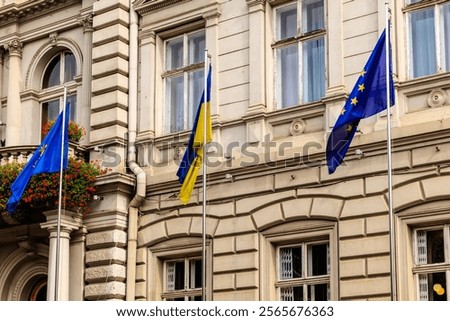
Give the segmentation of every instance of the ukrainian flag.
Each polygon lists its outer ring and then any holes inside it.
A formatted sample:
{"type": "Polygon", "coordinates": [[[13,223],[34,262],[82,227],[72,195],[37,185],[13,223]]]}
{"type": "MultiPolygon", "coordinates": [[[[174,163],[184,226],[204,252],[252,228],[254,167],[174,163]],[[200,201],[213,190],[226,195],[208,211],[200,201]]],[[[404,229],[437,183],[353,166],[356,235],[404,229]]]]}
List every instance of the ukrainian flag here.
{"type": "Polygon", "coordinates": [[[212,130],[210,110],[211,74],[211,67],[210,65],[207,78],[206,88],[202,95],[201,99],[195,118],[191,134],[189,140],[187,148],[184,154],[178,170],[177,175],[182,186],[179,195],[179,199],[186,205],[189,200],[197,178],[199,170],[203,163],[203,150],[204,138],[206,134],[206,144],[212,142],[212,130]],[[206,133],[204,131],[204,110],[206,107],[206,133]]]}

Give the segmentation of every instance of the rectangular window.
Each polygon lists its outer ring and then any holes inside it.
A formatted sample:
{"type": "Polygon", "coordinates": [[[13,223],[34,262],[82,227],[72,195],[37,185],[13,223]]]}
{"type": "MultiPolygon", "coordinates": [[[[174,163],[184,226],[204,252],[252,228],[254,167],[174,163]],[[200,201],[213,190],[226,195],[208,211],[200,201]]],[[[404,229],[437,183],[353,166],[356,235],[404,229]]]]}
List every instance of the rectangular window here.
{"type": "Polygon", "coordinates": [[[182,258],[184,259],[171,260],[165,262],[166,284],[166,290],[163,296],[164,299],[170,301],[201,301],[202,275],[202,262],[201,258],[182,258]]]}
{"type": "MultiPolygon", "coordinates": [[[[418,9],[409,11],[408,15],[409,25],[409,38],[411,68],[410,73],[412,78],[422,77],[450,70],[450,65],[449,61],[450,53],[450,35],[449,31],[450,21],[450,4],[440,4],[435,1],[429,1],[432,3],[425,7],[422,6],[418,9]]],[[[414,1],[410,0],[407,4],[413,4],[420,1],[414,1]]]]}
{"type": "Polygon", "coordinates": [[[204,72],[205,30],[190,33],[186,33],[178,37],[167,40],[165,44],[165,67],[166,71],[163,76],[165,81],[165,109],[164,132],[169,133],[191,129],[193,123],[195,112],[203,90],[204,72]]]}
{"type": "Polygon", "coordinates": [[[280,300],[285,301],[301,301],[305,300],[312,301],[324,301],[329,300],[330,269],[329,256],[329,242],[306,242],[289,246],[283,246],[278,248],[278,281],[275,286],[279,288],[280,300]]]}
{"type": "Polygon", "coordinates": [[[413,272],[416,278],[418,286],[418,296],[420,300],[429,301],[447,301],[447,291],[448,287],[447,276],[450,271],[450,266],[448,260],[448,246],[445,246],[448,237],[449,225],[443,227],[424,229],[418,229],[414,230],[415,262],[415,266],[413,272]]]}
{"type": "MultiPolygon", "coordinates": [[[[45,102],[42,103],[41,127],[41,129],[50,121],[56,120],[60,112],[62,111],[64,102],[63,101],[63,97],[45,102]]],[[[71,108],[70,111],[70,120],[75,121],[77,106],[77,95],[72,95],[67,97],[67,99],[70,103],[71,108]]]]}
{"type": "Polygon", "coordinates": [[[320,100],[324,96],[326,87],[325,66],[325,17],[324,0],[298,0],[300,1],[276,8],[275,37],[274,51],[276,64],[276,85],[277,107],[283,108],[320,100]]]}

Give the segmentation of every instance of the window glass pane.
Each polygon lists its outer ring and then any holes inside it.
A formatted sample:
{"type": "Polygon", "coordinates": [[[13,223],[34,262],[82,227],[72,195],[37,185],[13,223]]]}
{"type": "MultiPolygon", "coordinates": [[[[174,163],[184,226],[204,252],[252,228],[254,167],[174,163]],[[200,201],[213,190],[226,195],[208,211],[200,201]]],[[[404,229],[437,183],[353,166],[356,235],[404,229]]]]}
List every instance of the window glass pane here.
{"type": "Polygon", "coordinates": [[[283,301],[303,301],[303,286],[298,286],[294,287],[289,287],[281,288],[280,291],[280,300],[283,301]]]}
{"type": "Polygon", "coordinates": [[[328,244],[324,243],[325,244],[316,244],[308,246],[308,276],[328,275],[328,244]]]}
{"type": "Polygon", "coordinates": [[[280,248],[280,279],[285,280],[283,279],[302,278],[302,252],[301,245],[297,247],[288,247],[280,248]]]}
{"type": "Polygon", "coordinates": [[[185,265],[184,261],[179,261],[175,262],[175,273],[174,286],[174,290],[182,290],[184,289],[185,271],[185,265]]]}
{"type": "Polygon", "coordinates": [[[76,121],[76,117],[77,103],[77,96],[75,95],[70,95],[72,96],[68,96],[67,99],[70,103],[70,120],[75,121],[76,121]]]}
{"type": "Polygon", "coordinates": [[[436,65],[436,54],[434,14],[434,8],[426,9],[410,13],[411,33],[412,65],[413,77],[419,77],[429,75],[435,73],[437,68],[436,65]]]}
{"type": "Polygon", "coordinates": [[[202,262],[199,258],[195,260],[191,260],[190,263],[190,280],[189,287],[190,289],[201,288],[202,286],[202,262]]]}
{"type": "Polygon", "coordinates": [[[296,36],[297,32],[297,8],[295,4],[278,9],[276,14],[277,24],[277,40],[280,40],[296,36]]]}
{"type": "Polygon", "coordinates": [[[303,0],[302,19],[302,33],[312,32],[311,31],[324,29],[324,7],[323,0],[303,0]]]}
{"type": "Polygon", "coordinates": [[[314,285],[308,285],[308,301],[327,301],[329,298],[329,289],[328,284],[316,284],[314,285]]]}
{"type": "Polygon", "coordinates": [[[205,33],[206,32],[202,31],[188,36],[188,42],[189,54],[188,53],[189,60],[189,64],[194,64],[199,63],[204,61],[205,49],[205,33]]]}
{"type": "Polygon", "coordinates": [[[46,125],[48,121],[54,120],[58,117],[59,113],[59,99],[57,100],[50,101],[42,103],[42,111],[41,128],[42,128],[46,125]]]}
{"type": "Polygon", "coordinates": [[[167,106],[166,111],[166,132],[173,132],[180,131],[185,129],[184,118],[184,107],[183,100],[184,86],[183,75],[180,76],[170,77],[166,79],[166,102],[167,106]]]}
{"type": "Polygon", "coordinates": [[[429,231],[423,230],[418,230],[417,233],[418,260],[418,264],[421,265],[426,264],[441,263],[445,261],[444,250],[444,245],[443,230],[433,230],[429,231]]]}
{"type": "Polygon", "coordinates": [[[444,247],[443,230],[437,230],[435,231],[428,231],[426,232],[427,236],[427,263],[439,263],[444,262],[445,258],[444,257],[444,247]]]}
{"type": "Polygon", "coordinates": [[[45,70],[43,81],[43,89],[55,86],[60,85],[60,57],[59,55],[52,59],[52,60],[45,70]]]}
{"type": "Polygon", "coordinates": [[[166,69],[168,70],[172,70],[177,68],[181,68],[183,65],[183,37],[179,37],[168,41],[167,44],[166,51],[167,49],[166,56],[166,69]]]}
{"type": "Polygon", "coordinates": [[[407,0],[407,4],[412,4],[417,3],[423,1],[421,0],[407,0]]]}
{"type": "Polygon", "coordinates": [[[186,117],[187,117],[187,128],[192,128],[195,115],[195,111],[196,112],[200,103],[201,96],[204,88],[204,70],[200,70],[192,72],[188,73],[189,84],[188,82],[189,87],[188,96],[188,109],[186,117]]]}
{"type": "Polygon", "coordinates": [[[421,300],[438,301],[447,301],[446,282],[446,277],[445,272],[437,272],[439,273],[420,274],[419,277],[420,282],[424,287],[425,291],[425,285],[428,292],[428,296],[425,294],[420,297],[421,300]]]}
{"type": "Polygon", "coordinates": [[[278,72],[278,80],[279,96],[278,103],[281,107],[296,106],[299,102],[299,77],[298,54],[298,45],[297,44],[279,49],[277,50],[278,72]]]}
{"type": "Polygon", "coordinates": [[[325,53],[324,38],[318,38],[303,43],[303,102],[319,101],[325,94],[325,53]]]}
{"type": "Polygon", "coordinates": [[[443,6],[443,11],[444,27],[442,31],[443,37],[443,44],[444,48],[443,52],[445,65],[443,66],[445,71],[449,71],[450,69],[450,4],[447,4],[443,6]]]}
{"type": "Polygon", "coordinates": [[[68,82],[74,80],[74,78],[76,74],[76,63],[74,55],[71,53],[65,53],[64,55],[65,59],[64,64],[64,82],[68,82]]]}

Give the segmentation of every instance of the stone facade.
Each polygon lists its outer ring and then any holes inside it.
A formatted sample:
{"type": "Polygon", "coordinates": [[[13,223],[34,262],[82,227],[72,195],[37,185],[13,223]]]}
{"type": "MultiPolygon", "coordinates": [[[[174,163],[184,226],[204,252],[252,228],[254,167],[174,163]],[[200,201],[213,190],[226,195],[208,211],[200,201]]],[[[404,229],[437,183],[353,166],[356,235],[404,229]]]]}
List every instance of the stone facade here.
{"type": "MultiPolygon", "coordinates": [[[[327,243],[328,273],[318,281],[327,283],[327,299],[336,300],[402,300],[419,300],[419,273],[415,259],[417,230],[443,228],[445,232],[450,222],[448,163],[450,152],[450,74],[447,68],[425,77],[411,77],[407,17],[410,12],[431,6],[448,6],[450,1],[426,1],[409,5],[401,1],[391,1],[393,62],[396,102],[392,115],[394,226],[390,227],[387,180],[386,111],[362,121],[342,166],[330,176],[325,163],[325,149],[328,136],[350,91],[385,25],[385,3],[367,0],[345,1],[325,0],[326,83],[324,96],[319,100],[286,108],[277,108],[277,78],[275,50],[276,9],[292,2],[280,0],[175,0],[171,1],[155,0],[40,0],[36,1],[4,1],[0,6],[0,41],[2,56],[0,72],[1,118],[0,137],[5,141],[0,153],[12,157],[19,146],[38,145],[42,103],[49,95],[42,87],[42,73],[50,59],[60,50],[71,50],[77,62],[76,76],[70,87],[77,95],[77,121],[86,127],[89,136],[82,143],[91,160],[97,160],[113,171],[97,180],[98,200],[92,202],[90,213],[82,218],[67,212],[67,249],[71,251],[65,263],[70,265],[66,300],[158,300],[175,298],[168,285],[168,263],[200,256],[202,244],[202,187],[199,179],[188,204],[183,206],[177,197],[180,185],[175,174],[190,131],[171,133],[165,132],[165,41],[195,30],[203,30],[213,69],[211,97],[213,140],[208,153],[206,224],[206,299],[211,300],[280,300],[280,289],[287,284],[279,279],[279,249],[294,244],[327,243]],[[395,280],[395,290],[392,294],[391,275],[395,280]],[[391,232],[395,237],[393,250],[390,241],[391,232]]],[[[51,225],[49,213],[45,222],[0,226],[0,300],[27,300],[36,282],[50,275],[51,225]]],[[[310,294],[311,283],[305,282],[304,293],[310,294]]],[[[192,296],[198,297],[199,289],[193,289],[192,296]]],[[[448,259],[439,266],[448,269],[448,259]]]]}

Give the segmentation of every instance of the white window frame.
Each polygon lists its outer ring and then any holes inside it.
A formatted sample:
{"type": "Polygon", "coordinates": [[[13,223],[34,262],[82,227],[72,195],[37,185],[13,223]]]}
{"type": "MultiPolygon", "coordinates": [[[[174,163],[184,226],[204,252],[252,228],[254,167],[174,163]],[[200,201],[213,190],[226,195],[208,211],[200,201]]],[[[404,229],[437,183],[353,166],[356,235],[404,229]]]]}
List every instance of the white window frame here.
{"type": "MultiPolygon", "coordinates": [[[[164,102],[163,133],[168,134],[191,129],[195,115],[195,111],[197,107],[203,90],[203,86],[200,87],[198,91],[191,96],[189,95],[191,83],[189,79],[190,73],[203,71],[201,75],[204,75],[204,55],[200,57],[202,58],[201,61],[190,65],[188,60],[189,56],[189,46],[188,39],[190,35],[194,35],[202,32],[206,42],[206,28],[197,28],[199,29],[192,30],[188,29],[180,34],[164,39],[164,71],[162,75],[164,91],[164,102]],[[167,83],[170,78],[176,76],[183,76],[183,123],[180,129],[172,129],[171,116],[171,105],[169,105],[170,98],[170,90],[168,87],[167,83]],[[169,42],[180,37],[183,39],[183,60],[181,68],[168,69],[168,49],[167,47],[169,42]]],[[[203,80],[199,82],[203,84],[203,80]]]]}
{"type": "MultiPolygon", "coordinates": [[[[327,276],[322,276],[315,278],[308,279],[304,282],[308,284],[320,283],[321,279],[329,282],[328,292],[330,301],[339,299],[338,289],[339,285],[338,272],[338,246],[337,223],[331,220],[309,219],[307,220],[293,221],[274,226],[265,230],[260,232],[260,258],[261,262],[266,262],[261,265],[261,300],[266,301],[274,300],[279,302],[280,296],[279,285],[286,284],[291,281],[280,282],[279,277],[279,255],[278,248],[285,246],[289,246],[301,243],[307,243],[311,244],[328,242],[329,259],[329,272],[327,276]]],[[[307,300],[307,295],[303,297],[307,300]]]]}
{"type": "MultiPolygon", "coordinates": [[[[438,225],[434,225],[429,227],[421,227],[413,228],[412,233],[413,243],[414,264],[412,270],[413,275],[416,288],[416,300],[429,300],[428,291],[428,286],[423,289],[421,288],[425,285],[421,280],[420,275],[427,275],[433,273],[445,273],[446,277],[445,292],[450,288],[450,249],[449,245],[450,239],[450,224],[442,224],[438,225]],[[444,262],[432,263],[423,262],[423,253],[420,253],[419,247],[420,238],[418,235],[418,231],[434,231],[437,230],[443,230],[444,254],[444,262]]],[[[450,297],[449,293],[446,293],[447,301],[450,301],[450,297]]]]}
{"type": "MultiPolygon", "coordinates": [[[[193,296],[201,296],[202,289],[195,289],[187,291],[169,291],[167,281],[167,273],[166,262],[189,259],[196,259],[201,258],[202,248],[202,239],[198,237],[184,237],[171,239],[153,245],[147,248],[147,273],[148,277],[147,284],[147,300],[153,301],[170,300],[182,297],[186,299],[193,296]]],[[[207,240],[206,245],[206,300],[212,300],[212,240],[207,240]]]]}
{"type": "Polygon", "coordinates": [[[410,79],[414,79],[424,77],[428,77],[437,74],[450,71],[450,65],[447,65],[448,56],[450,52],[445,53],[445,43],[443,31],[444,29],[444,18],[443,12],[444,6],[449,6],[449,3],[443,3],[437,0],[422,3],[421,1],[413,3],[410,1],[406,1],[406,5],[405,9],[406,15],[406,20],[408,39],[407,43],[408,45],[408,74],[410,79]],[[429,9],[433,7],[434,18],[435,40],[435,48],[436,70],[428,74],[415,76],[413,53],[413,46],[412,25],[411,14],[423,10],[429,9]]]}
{"type": "Polygon", "coordinates": [[[309,286],[324,284],[327,284],[327,300],[330,300],[330,246],[328,240],[321,240],[317,241],[305,241],[293,243],[293,244],[278,246],[277,251],[277,275],[278,279],[275,285],[277,289],[279,299],[281,300],[283,296],[282,291],[283,288],[296,287],[302,287],[304,301],[308,300],[310,295],[309,290],[309,286]],[[281,250],[284,248],[289,248],[292,247],[299,247],[302,249],[301,268],[302,275],[298,278],[282,278],[281,257],[281,250]],[[317,276],[313,276],[309,273],[312,267],[310,247],[314,245],[319,245],[322,244],[327,244],[327,274],[317,276]]]}
{"type": "Polygon", "coordinates": [[[190,269],[192,265],[195,269],[195,261],[200,260],[201,263],[201,257],[195,256],[190,256],[177,259],[170,259],[164,261],[164,278],[165,282],[164,291],[162,294],[162,298],[166,300],[171,299],[183,298],[185,302],[188,301],[192,298],[197,297],[201,298],[202,294],[202,288],[194,288],[190,286],[191,281],[195,283],[195,270],[192,276],[190,269]],[[184,262],[184,285],[183,289],[174,289],[171,280],[171,275],[170,268],[171,264],[177,262],[184,262]]]}
{"type": "MultiPolygon", "coordinates": [[[[39,97],[41,107],[40,110],[40,116],[42,126],[46,122],[50,120],[45,118],[43,105],[50,102],[59,101],[59,112],[63,111],[64,103],[64,89],[66,86],[68,94],[67,98],[71,103],[71,109],[70,120],[77,121],[77,88],[76,75],[70,80],[65,82],[65,71],[64,65],[65,61],[64,57],[65,53],[69,52],[74,55],[75,63],[78,64],[75,54],[69,50],[63,49],[52,56],[48,61],[46,65],[42,70],[41,85],[41,91],[39,97]],[[46,72],[49,67],[50,63],[58,56],[60,57],[60,84],[51,87],[43,88],[44,78],[46,72]]],[[[79,67],[75,64],[75,70],[79,67]]]]}
{"type": "Polygon", "coordinates": [[[307,103],[317,102],[325,95],[327,78],[326,76],[327,52],[327,41],[326,43],[327,25],[326,13],[327,11],[327,1],[323,0],[324,19],[323,24],[323,29],[313,31],[304,33],[302,31],[303,12],[302,8],[303,0],[297,0],[297,1],[285,3],[274,8],[273,22],[274,28],[274,42],[272,45],[274,59],[275,73],[275,105],[277,109],[281,109],[288,108],[307,103]],[[314,99],[305,100],[304,86],[306,82],[302,81],[304,77],[303,70],[304,54],[303,45],[315,39],[322,39],[323,43],[323,49],[324,79],[322,97],[314,99]],[[297,88],[298,92],[297,102],[293,105],[284,105],[282,101],[283,100],[281,86],[282,86],[280,65],[278,54],[279,50],[295,44],[297,43],[298,62],[297,60],[298,74],[297,76],[298,80],[297,88]],[[278,11],[293,5],[296,4],[297,14],[297,31],[295,36],[284,39],[278,39],[279,31],[278,11]]]}

